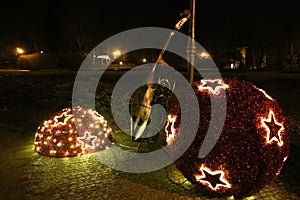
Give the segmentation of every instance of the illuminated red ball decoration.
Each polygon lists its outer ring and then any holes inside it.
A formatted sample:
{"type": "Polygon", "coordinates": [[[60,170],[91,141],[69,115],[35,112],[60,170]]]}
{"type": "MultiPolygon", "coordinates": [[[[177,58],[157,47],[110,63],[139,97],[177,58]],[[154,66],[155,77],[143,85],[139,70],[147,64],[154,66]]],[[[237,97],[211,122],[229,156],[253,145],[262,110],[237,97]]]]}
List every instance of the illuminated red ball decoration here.
{"type": "MultiPolygon", "coordinates": [[[[289,149],[289,135],[287,131],[287,124],[277,101],[273,99],[262,90],[249,82],[241,80],[224,78],[225,79],[207,80],[202,80],[198,82],[194,82],[193,86],[198,98],[200,110],[200,121],[197,134],[193,142],[186,152],[179,159],[175,161],[176,166],[188,180],[194,184],[199,191],[210,194],[214,196],[234,196],[239,198],[248,197],[256,193],[273,180],[280,172],[288,155],[289,149]],[[221,99],[221,95],[226,95],[227,101],[227,106],[225,122],[222,132],[216,144],[210,153],[205,157],[201,159],[198,157],[199,151],[208,129],[209,125],[213,128],[219,124],[210,124],[211,108],[211,98],[221,99]],[[226,92],[220,93],[221,90],[226,92]]],[[[166,134],[166,141],[171,148],[171,143],[175,140],[180,143],[184,130],[179,131],[180,119],[180,106],[178,102],[174,102],[170,112],[165,130],[166,134]]],[[[199,123],[191,121],[190,123],[199,123]]]]}
{"type": "Polygon", "coordinates": [[[41,154],[53,157],[66,157],[77,156],[106,149],[112,144],[113,140],[112,132],[105,119],[97,112],[90,109],[85,109],[81,107],[74,108],[65,108],[58,112],[53,114],[37,128],[34,143],[34,150],[41,154]],[[76,125],[75,124],[75,119],[77,120],[76,125]]]}

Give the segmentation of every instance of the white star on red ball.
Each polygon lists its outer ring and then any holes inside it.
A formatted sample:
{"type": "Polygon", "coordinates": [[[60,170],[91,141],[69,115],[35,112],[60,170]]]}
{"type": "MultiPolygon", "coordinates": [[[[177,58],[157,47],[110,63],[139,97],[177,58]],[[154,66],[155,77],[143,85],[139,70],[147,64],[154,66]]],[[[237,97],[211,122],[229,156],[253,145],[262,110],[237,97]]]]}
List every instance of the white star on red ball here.
{"type": "Polygon", "coordinates": [[[207,186],[211,189],[215,191],[221,187],[231,188],[231,187],[230,183],[226,180],[224,171],[220,170],[218,170],[214,171],[208,168],[203,165],[200,165],[202,166],[198,169],[201,171],[201,175],[197,174],[195,177],[197,181],[207,186]]]}
{"type": "Polygon", "coordinates": [[[97,136],[92,136],[90,132],[87,131],[85,132],[83,137],[78,137],[78,141],[82,144],[82,148],[86,148],[88,147],[92,149],[95,149],[95,144],[94,144],[97,138],[97,136]]]}
{"type": "Polygon", "coordinates": [[[283,124],[279,123],[275,118],[274,112],[271,109],[270,111],[267,119],[265,119],[265,118],[261,120],[262,124],[262,126],[266,129],[267,133],[267,135],[266,139],[268,144],[272,143],[273,142],[277,142],[278,146],[282,146],[283,144],[282,138],[281,137],[281,133],[284,129],[283,124]]]}
{"type": "Polygon", "coordinates": [[[220,90],[226,90],[229,86],[227,84],[223,83],[222,79],[203,79],[202,78],[201,83],[198,87],[198,88],[200,91],[207,90],[211,92],[212,94],[217,95],[219,94],[220,90]]]}

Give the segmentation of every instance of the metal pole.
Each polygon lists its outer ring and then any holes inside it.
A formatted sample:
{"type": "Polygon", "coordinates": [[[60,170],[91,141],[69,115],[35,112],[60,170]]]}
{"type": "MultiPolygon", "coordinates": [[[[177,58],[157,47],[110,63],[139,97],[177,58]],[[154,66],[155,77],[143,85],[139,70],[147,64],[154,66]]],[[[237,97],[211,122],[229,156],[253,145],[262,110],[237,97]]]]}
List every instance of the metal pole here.
{"type": "Polygon", "coordinates": [[[188,59],[188,77],[190,84],[192,84],[194,80],[194,73],[195,55],[195,34],[195,0],[190,0],[190,9],[192,12],[192,13],[189,30],[190,37],[188,43],[187,51],[188,59]]]}

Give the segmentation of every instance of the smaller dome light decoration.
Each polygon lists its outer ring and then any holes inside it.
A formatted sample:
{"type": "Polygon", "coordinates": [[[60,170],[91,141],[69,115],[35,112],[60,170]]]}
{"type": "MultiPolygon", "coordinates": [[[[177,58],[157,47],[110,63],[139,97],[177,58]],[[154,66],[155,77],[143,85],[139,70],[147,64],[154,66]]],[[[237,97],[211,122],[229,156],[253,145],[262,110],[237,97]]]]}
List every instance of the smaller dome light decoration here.
{"type": "Polygon", "coordinates": [[[66,108],[53,114],[37,128],[34,140],[34,151],[38,152],[38,153],[52,157],[66,157],[77,156],[102,150],[104,150],[114,143],[111,129],[108,125],[106,119],[98,113],[90,109],[85,109],[79,106],[72,109],[70,108],[66,108]],[[76,123],[75,121],[74,114],[76,117],[76,123]]]}

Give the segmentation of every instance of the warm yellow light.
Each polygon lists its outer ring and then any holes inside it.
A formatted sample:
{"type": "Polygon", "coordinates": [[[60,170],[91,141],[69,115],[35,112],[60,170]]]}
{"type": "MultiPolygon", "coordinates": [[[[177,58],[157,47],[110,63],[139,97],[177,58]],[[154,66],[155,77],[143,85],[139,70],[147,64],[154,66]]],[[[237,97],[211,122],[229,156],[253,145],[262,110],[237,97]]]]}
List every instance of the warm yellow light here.
{"type": "Polygon", "coordinates": [[[66,111],[64,112],[60,115],[54,117],[55,124],[53,125],[55,126],[62,125],[66,125],[69,119],[73,117],[73,115],[67,113],[69,112],[66,111]]]}
{"type": "Polygon", "coordinates": [[[123,62],[121,61],[118,63],[121,65],[123,65],[123,62]]]}
{"type": "Polygon", "coordinates": [[[144,57],[142,60],[143,63],[146,63],[147,61],[146,57],[145,59],[144,57]]]}
{"type": "Polygon", "coordinates": [[[206,59],[210,57],[210,55],[206,52],[202,52],[197,55],[201,58],[202,58],[206,59]]]}
{"type": "Polygon", "coordinates": [[[17,53],[19,54],[23,54],[25,51],[21,48],[17,47],[16,50],[17,53]]]}
{"type": "Polygon", "coordinates": [[[116,58],[120,56],[121,55],[121,51],[119,50],[115,50],[113,53],[114,58],[116,58]]]}

